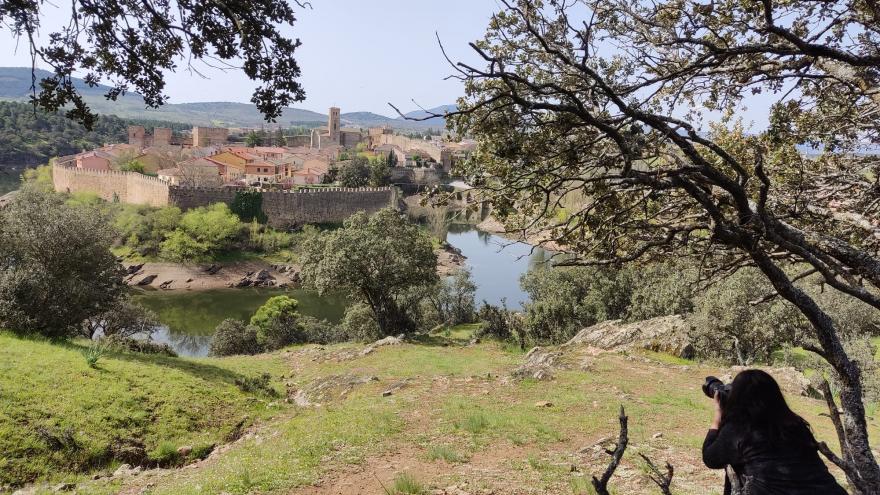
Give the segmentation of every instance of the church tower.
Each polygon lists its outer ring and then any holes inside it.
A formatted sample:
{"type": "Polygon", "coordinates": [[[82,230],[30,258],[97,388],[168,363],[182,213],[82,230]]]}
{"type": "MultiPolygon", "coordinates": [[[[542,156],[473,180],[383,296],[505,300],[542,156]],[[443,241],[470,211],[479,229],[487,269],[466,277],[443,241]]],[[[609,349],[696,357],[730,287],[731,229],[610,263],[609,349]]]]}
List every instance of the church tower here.
{"type": "Polygon", "coordinates": [[[330,140],[334,143],[340,143],[340,109],[336,107],[331,107],[329,111],[328,127],[328,131],[330,140]]]}

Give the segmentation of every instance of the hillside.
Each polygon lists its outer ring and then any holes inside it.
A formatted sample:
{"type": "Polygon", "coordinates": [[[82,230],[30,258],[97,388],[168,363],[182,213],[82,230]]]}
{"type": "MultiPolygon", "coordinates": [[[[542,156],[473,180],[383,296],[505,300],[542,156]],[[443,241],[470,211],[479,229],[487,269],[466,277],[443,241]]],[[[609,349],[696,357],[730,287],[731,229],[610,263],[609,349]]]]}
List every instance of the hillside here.
{"type": "MultiPolygon", "coordinates": [[[[146,109],[142,98],[136,94],[127,94],[114,101],[105,100],[104,95],[109,88],[105,86],[89,87],[83,80],[74,78],[74,84],[82,93],[93,110],[101,114],[112,115],[129,119],[144,119],[177,122],[193,125],[201,125],[235,127],[258,127],[266,122],[253,104],[229,102],[210,102],[167,104],[157,109],[146,109]]],[[[31,73],[30,68],[16,67],[0,67],[0,100],[27,101],[30,96],[31,73]]],[[[443,119],[433,119],[429,122],[420,123],[397,119],[369,112],[349,112],[341,115],[346,126],[365,127],[388,125],[403,129],[439,128],[444,125],[443,119]]],[[[287,107],[278,121],[283,125],[322,125],[327,123],[327,114],[303,109],[287,107]]],[[[37,70],[37,78],[49,76],[48,71],[37,70]]]]}
{"type": "MultiPolygon", "coordinates": [[[[6,449],[26,445],[45,453],[34,426],[72,427],[91,449],[106,443],[111,425],[143,438],[151,450],[164,439],[167,451],[188,443],[209,443],[244,414],[257,415],[255,423],[238,441],[216,448],[210,456],[183,469],[152,469],[136,475],[126,470],[110,477],[117,464],[82,467],[78,476],[53,475],[48,480],[78,481],[77,493],[169,494],[274,493],[310,495],[401,492],[454,495],[587,494],[590,475],[603,471],[609,459],[603,450],[617,437],[617,410],[622,404],[630,418],[630,447],[612,483],[613,493],[656,494],[637,453],[675,464],[674,494],[721,494],[721,474],[701,466],[700,446],[711,416],[711,402],[700,393],[699,385],[707,374],[722,376],[732,371],[648,352],[614,353],[583,345],[552,349],[551,382],[522,377],[514,372],[525,360],[524,354],[492,341],[469,346],[471,326],[460,326],[417,343],[371,347],[355,344],[296,347],[270,355],[228,359],[160,359],[121,355],[107,356],[95,371],[87,367],[78,346],[59,347],[0,335],[0,390],[23,390],[5,404],[0,419],[0,441],[6,449]],[[285,393],[275,401],[257,393],[244,394],[229,382],[266,370],[285,393]]],[[[807,417],[820,439],[833,439],[833,427],[822,414],[823,401],[801,397],[783,372],[778,375],[795,410],[807,417]]],[[[73,468],[60,462],[63,457],[47,452],[16,472],[40,473],[55,467],[73,468]]],[[[872,435],[878,434],[876,422],[871,422],[872,435]]]]}

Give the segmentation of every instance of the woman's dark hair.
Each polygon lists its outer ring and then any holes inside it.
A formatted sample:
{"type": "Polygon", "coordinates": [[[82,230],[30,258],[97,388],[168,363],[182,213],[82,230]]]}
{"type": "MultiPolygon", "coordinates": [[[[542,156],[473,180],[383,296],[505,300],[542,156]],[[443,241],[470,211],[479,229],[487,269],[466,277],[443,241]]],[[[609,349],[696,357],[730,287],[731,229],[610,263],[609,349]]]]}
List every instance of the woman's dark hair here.
{"type": "Polygon", "coordinates": [[[808,423],[789,408],[777,382],[767,373],[761,370],[746,370],[739,373],[733,381],[730,392],[723,406],[722,415],[722,425],[730,423],[746,427],[749,431],[760,432],[770,439],[815,445],[815,441],[808,423]]]}

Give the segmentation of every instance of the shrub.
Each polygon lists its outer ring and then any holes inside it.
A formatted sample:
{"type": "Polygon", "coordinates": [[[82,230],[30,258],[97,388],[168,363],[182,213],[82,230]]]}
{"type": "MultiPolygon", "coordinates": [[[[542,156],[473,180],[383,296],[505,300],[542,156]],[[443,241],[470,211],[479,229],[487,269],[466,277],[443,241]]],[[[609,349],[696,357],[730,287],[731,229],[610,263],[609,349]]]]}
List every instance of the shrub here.
{"type": "Polygon", "coordinates": [[[630,297],[625,315],[626,321],[640,321],[662,316],[678,314],[686,314],[692,312],[694,304],[693,285],[698,278],[697,268],[688,263],[684,262],[666,262],[630,267],[632,285],[630,297]]]}
{"type": "Polygon", "coordinates": [[[10,205],[0,214],[0,326],[19,333],[33,333],[55,338],[72,336],[78,333],[84,320],[106,310],[114,304],[124,290],[121,268],[110,250],[114,235],[104,215],[95,207],[66,205],[58,195],[47,193],[25,186],[10,205]]]}
{"type": "Polygon", "coordinates": [[[746,267],[711,287],[697,299],[695,311],[690,320],[694,328],[695,346],[697,354],[702,357],[717,358],[747,366],[756,361],[768,362],[773,351],[785,345],[801,345],[808,334],[806,323],[800,313],[789,303],[780,298],[758,305],[751,303],[755,298],[772,291],[770,284],[756,269],[746,267]]]}
{"type": "Polygon", "coordinates": [[[309,316],[300,316],[299,323],[305,342],[321,344],[330,344],[340,342],[347,340],[344,332],[338,327],[326,320],[322,320],[309,316]]]}
{"type": "Polygon", "coordinates": [[[248,325],[238,320],[228,319],[222,322],[216,327],[211,346],[210,354],[214,356],[249,355],[260,353],[262,349],[257,339],[257,331],[256,327],[248,325]]]}
{"type": "Polygon", "coordinates": [[[105,337],[115,336],[124,337],[130,337],[136,335],[141,335],[148,338],[160,323],[157,316],[151,311],[133,302],[128,298],[121,298],[112,306],[102,313],[89,317],[83,324],[83,330],[84,336],[91,339],[100,334],[105,337]]]}
{"type": "Polygon", "coordinates": [[[469,270],[462,269],[455,272],[453,276],[440,281],[434,289],[430,291],[426,300],[429,304],[430,313],[432,317],[428,318],[431,323],[453,326],[460,324],[473,322],[475,315],[475,295],[477,287],[473,282],[469,270]]]}
{"type": "Polygon", "coordinates": [[[263,224],[267,222],[267,217],[262,208],[263,200],[262,192],[258,191],[237,191],[234,200],[230,206],[230,210],[239,217],[241,221],[246,222],[256,221],[263,224]]]}
{"type": "Polygon", "coordinates": [[[266,303],[257,310],[250,320],[250,324],[256,328],[257,334],[257,341],[264,350],[275,350],[296,343],[303,343],[305,340],[302,329],[299,323],[298,300],[282,295],[270,298],[266,303]]]}
{"type": "Polygon", "coordinates": [[[240,220],[229,208],[226,204],[219,203],[206,207],[196,208],[188,211],[181,217],[178,229],[167,236],[166,240],[161,243],[161,252],[163,257],[178,261],[187,261],[204,259],[228,248],[233,240],[241,233],[243,226],[240,220]]]}
{"type": "Polygon", "coordinates": [[[91,368],[96,368],[99,361],[105,354],[107,350],[106,346],[102,342],[96,341],[91,341],[87,347],[82,352],[87,364],[91,368]]]}
{"type": "Polygon", "coordinates": [[[264,373],[254,377],[239,377],[234,380],[235,385],[244,392],[249,393],[262,393],[271,397],[276,397],[280,394],[271,386],[271,377],[268,373],[264,373]]]}
{"type": "Polygon", "coordinates": [[[158,445],[149,455],[150,460],[160,467],[168,467],[177,465],[180,463],[181,459],[175,444],[169,441],[161,441],[158,445]]]}
{"type": "Polygon", "coordinates": [[[112,335],[101,340],[110,349],[126,352],[134,352],[143,354],[160,355],[171,357],[177,357],[177,353],[167,344],[162,344],[148,340],[143,339],[139,339],[117,335],[112,335]]]}
{"type": "Polygon", "coordinates": [[[366,342],[375,341],[382,337],[382,333],[379,328],[375,320],[374,314],[370,307],[363,303],[357,303],[348,307],[345,312],[341,325],[343,333],[347,340],[352,340],[366,342]]]}
{"type": "Polygon", "coordinates": [[[395,477],[393,485],[393,491],[389,492],[389,495],[421,495],[427,492],[424,487],[415,477],[408,473],[400,473],[395,477]]]}

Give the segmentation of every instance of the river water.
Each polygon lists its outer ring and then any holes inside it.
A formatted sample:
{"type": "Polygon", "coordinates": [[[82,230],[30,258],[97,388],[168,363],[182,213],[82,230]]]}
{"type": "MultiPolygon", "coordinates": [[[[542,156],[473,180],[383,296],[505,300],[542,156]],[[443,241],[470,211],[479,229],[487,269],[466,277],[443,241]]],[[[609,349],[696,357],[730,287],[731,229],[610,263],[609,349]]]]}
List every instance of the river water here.
{"type": "MultiPolygon", "coordinates": [[[[137,301],[155,312],[163,324],[154,335],[154,340],[168,344],[179,354],[185,356],[204,356],[208,354],[214,328],[227,317],[247,321],[258,307],[274,295],[287,294],[299,301],[299,310],[303,314],[338,322],[344,313],[345,299],[341,297],[320,297],[312,291],[300,290],[289,291],[248,289],[218,290],[186,292],[151,291],[135,295],[137,301]]],[[[546,266],[551,253],[522,243],[514,243],[501,237],[483,232],[469,225],[450,225],[446,234],[446,241],[461,251],[477,288],[476,299],[478,306],[484,300],[492,304],[500,304],[504,299],[509,309],[519,309],[528,298],[519,285],[519,278],[531,268],[546,266]]]]}

